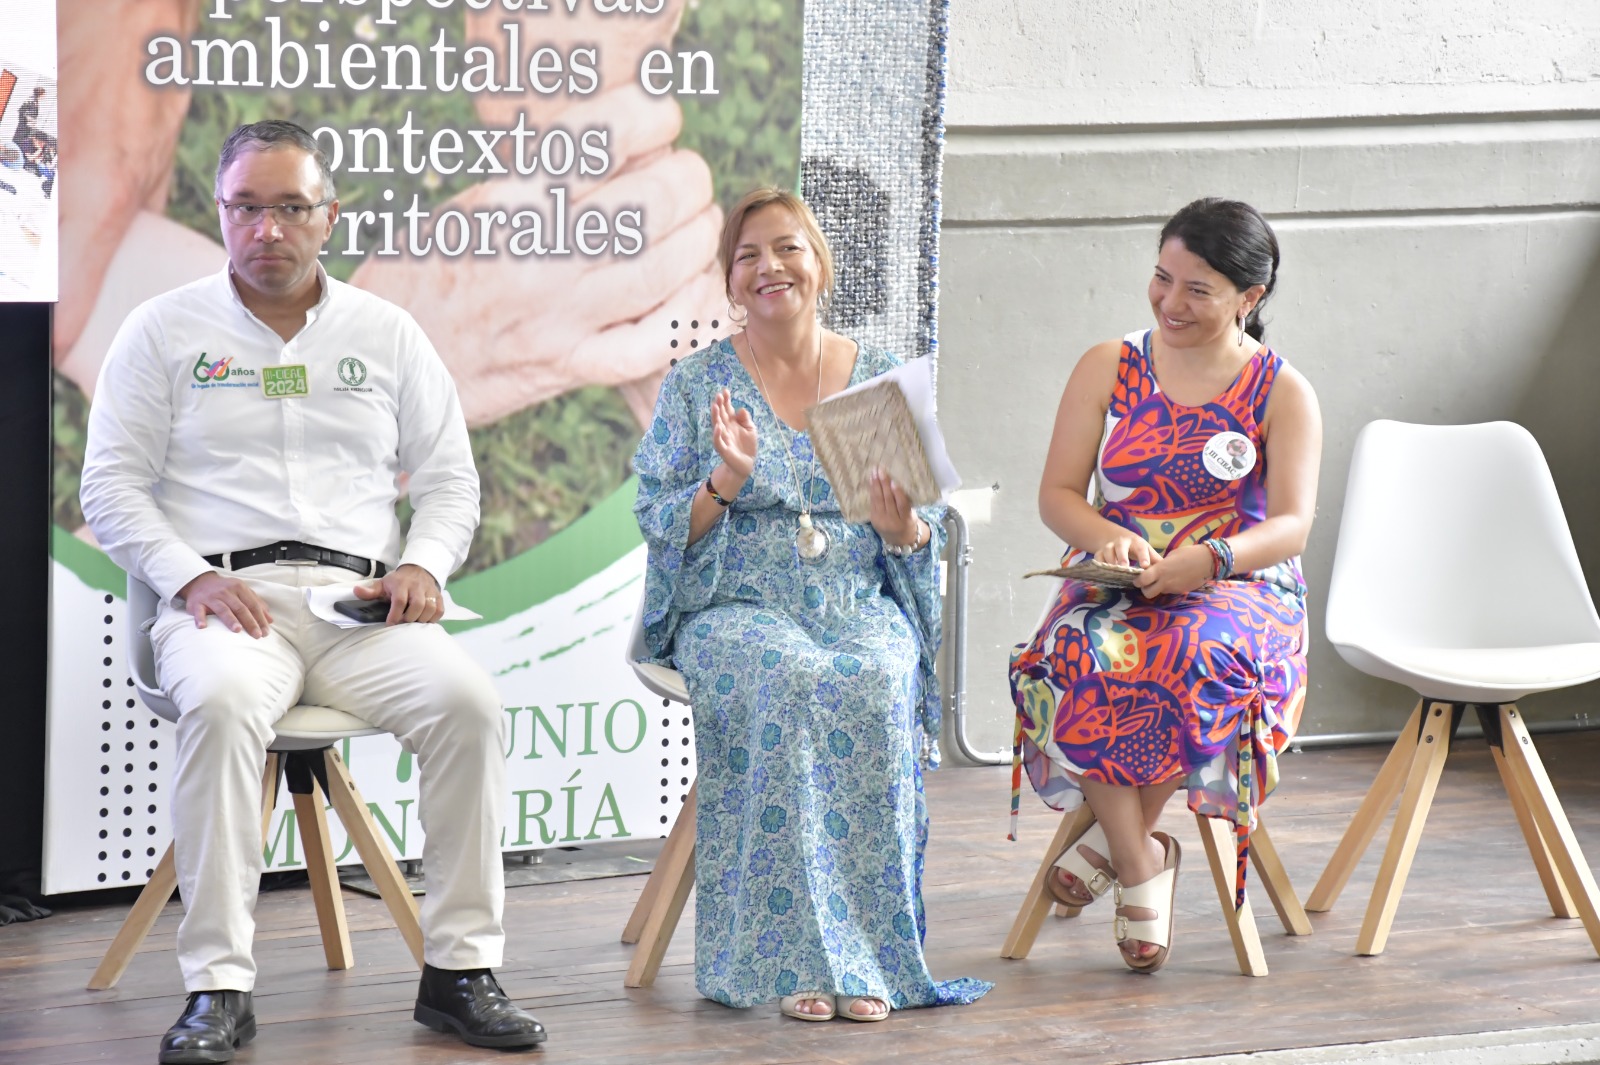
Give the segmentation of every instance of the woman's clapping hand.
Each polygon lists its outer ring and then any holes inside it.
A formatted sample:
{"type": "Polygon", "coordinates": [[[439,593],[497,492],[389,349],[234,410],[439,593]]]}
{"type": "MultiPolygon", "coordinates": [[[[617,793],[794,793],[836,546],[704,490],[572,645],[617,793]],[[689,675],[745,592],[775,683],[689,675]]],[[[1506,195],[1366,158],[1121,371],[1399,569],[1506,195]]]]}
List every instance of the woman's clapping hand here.
{"type": "Polygon", "coordinates": [[[749,410],[735,410],[729,390],[723,389],[712,399],[711,414],[714,447],[727,469],[739,479],[741,485],[752,473],[757,451],[758,435],[749,410]]]}

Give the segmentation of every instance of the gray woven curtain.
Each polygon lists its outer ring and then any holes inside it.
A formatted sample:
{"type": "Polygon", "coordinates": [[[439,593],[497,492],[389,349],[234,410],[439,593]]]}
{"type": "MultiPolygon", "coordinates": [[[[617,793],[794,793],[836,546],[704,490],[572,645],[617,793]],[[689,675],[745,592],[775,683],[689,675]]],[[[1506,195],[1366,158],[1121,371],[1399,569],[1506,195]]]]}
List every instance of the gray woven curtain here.
{"type": "Polygon", "coordinates": [[[937,291],[947,0],[806,0],[804,23],[804,91],[801,141],[803,194],[817,214],[837,259],[838,287],[829,315],[832,327],[859,340],[888,348],[904,358],[934,354],[937,341],[937,291]]]}

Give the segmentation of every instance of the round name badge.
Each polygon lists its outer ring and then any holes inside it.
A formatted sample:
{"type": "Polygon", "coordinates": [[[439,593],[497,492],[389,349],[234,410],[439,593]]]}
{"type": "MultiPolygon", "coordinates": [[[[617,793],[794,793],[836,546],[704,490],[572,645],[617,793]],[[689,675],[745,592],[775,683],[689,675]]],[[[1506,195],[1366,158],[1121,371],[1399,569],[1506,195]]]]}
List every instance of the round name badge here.
{"type": "Polygon", "coordinates": [[[1224,431],[1216,434],[1207,441],[1202,452],[1203,462],[1207,471],[1220,480],[1233,481],[1245,476],[1255,467],[1257,455],[1255,447],[1248,437],[1236,432],[1224,431]]]}

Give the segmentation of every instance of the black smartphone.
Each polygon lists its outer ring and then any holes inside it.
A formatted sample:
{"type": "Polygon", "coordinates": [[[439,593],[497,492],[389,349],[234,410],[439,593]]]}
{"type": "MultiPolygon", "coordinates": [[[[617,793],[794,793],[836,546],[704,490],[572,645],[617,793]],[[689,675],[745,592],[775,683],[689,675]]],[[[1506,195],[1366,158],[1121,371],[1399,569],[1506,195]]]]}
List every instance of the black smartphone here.
{"type": "Polygon", "coordinates": [[[339,613],[363,623],[381,623],[387,619],[390,609],[390,600],[346,600],[337,602],[333,605],[339,613]]]}

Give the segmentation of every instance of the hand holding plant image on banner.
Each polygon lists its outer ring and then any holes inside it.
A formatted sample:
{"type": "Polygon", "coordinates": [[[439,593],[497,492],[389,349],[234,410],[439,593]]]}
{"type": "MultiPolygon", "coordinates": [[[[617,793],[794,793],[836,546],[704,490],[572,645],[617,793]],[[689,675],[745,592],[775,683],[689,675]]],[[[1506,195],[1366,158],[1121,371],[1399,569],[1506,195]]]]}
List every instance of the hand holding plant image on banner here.
{"type": "MultiPolygon", "coordinates": [[[[660,795],[678,796],[693,753],[673,732],[672,775],[654,776],[664,724],[620,663],[642,562],[628,461],[670,362],[731,331],[714,245],[723,206],[752,185],[798,183],[803,6],[774,0],[652,0],[623,8],[586,0],[572,5],[342,4],[268,0],[60,0],[63,165],[62,300],[55,333],[54,496],[57,630],[63,642],[52,662],[53,715],[101,715],[98,675],[73,678],[73,662],[100,657],[101,615],[120,610],[121,576],[89,542],[77,501],[87,403],[114,331],[140,302],[224,267],[214,187],[217,147],[239,123],[284,118],[312,129],[331,164],[340,214],[321,261],[328,274],[393,301],[415,316],[452,374],[469,424],[482,493],[482,518],[470,555],[449,590],[485,619],[459,635],[496,680],[517,732],[507,847],[662,832],[660,795]],[[654,747],[648,776],[628,769],[654,747]]],[[[369,795],[397,824],[414,783],[397,770],[394,796],[369,795]]],[[[309,368],[306,388],[353,387],[342,373],[309,368]]],[[[391,740],[360,741],[357,758],[399,758],[391,740]]],[[[403,849],[420,853],[415,825],[403,849]]]]}
{"type": "MultiPolygon", "coordinates": [[[[107,143],[92,150],[85,182],[108,208],[66,220],[68,251],[125,264],[123,272],[63,269],[72,278],[59,329],[57,363],[87,393],[106,343],[128,309],[148,296],[220,265],[213,191],[216,145],[237,123],[286,117],[312,128],[332,160],[343,216],[322,260],[330,272],[410,309],[451,368],[471,427],[485,491],[484,522],[466,569],[471,572],[509,559],[565,527],[626,480],[626,460],[671,357],[714,334],[709,322],[726,318],[714,250],[718,197],[766,181],[792,185],[798,168],[800,10],[773,0],[665,2],[658,14],[599,16],[591,3],[540,11],[391,9],[393,25],[379,25],[383,10],[249,0],[224,5],[226,20],[195,0],[64,0],[61,19],[64,63],[76,57],[129,82],[80,78],[76,94],[115,90],[119,100],[91,101],[69,92],[67,121],[80,114],[107,143]],[[716,92],[651,94],[641,83],[640,66],[651,53],[711,57],[690,71],[697,91],[710,76],[716,92]],[[150,86],[147,78],[176,76],[138,41],[163,54],[179,52],[187,85],[150,86]],[[158,197],[171,190],[162,218],[144,218],[135,207],[158,197]],[[97,301],[102,328],[88,337],[80,324],[97,301]],[[115,253],[136,232],[143,257],[115,253]],[[522,92],[509,92],[514,52],[522,92]],[[529,75],[560,62],[564,73],[529,75]],[[108,35],[107,18],[129,33],[108,35]],[[113,127],[107,111],[130,120],[113,127]]],[[[63,497],[57,518],[75,529],[73,499],[63,497]]]]}

